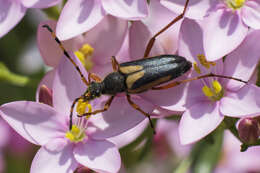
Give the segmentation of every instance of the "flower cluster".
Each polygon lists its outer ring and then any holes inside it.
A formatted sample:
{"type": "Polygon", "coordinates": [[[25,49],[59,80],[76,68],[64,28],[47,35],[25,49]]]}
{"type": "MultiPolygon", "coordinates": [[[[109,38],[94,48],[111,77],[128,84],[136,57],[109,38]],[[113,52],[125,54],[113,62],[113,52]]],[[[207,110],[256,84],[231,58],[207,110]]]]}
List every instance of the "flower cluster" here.
{"type": "MultiPolygon", "coordinates": [[[[31,167],[31,173],[59,172],[64,173],[82,172],[91,170],[101,173],[110,173],[125,172],[124,167],[121,163],[119,149],[135,140],[142,134],[148,123],[145,115],[150,114],[154,119],[165,118],[172,118],[174,114],[178,114],[179,122],[168,122],[164,120],[158,120],[154,127],[157,133],[154,140],[157,145],[161,145],[160,139],[170,141],[170,146],[162,147],[156,147],[161,157],[168,154],[169,148],[176,148],[182,157],[187,157],[191,145],[186,148],[179,147],[173,139],[178,135],[181,144],[192,144],[201,140],[220,129],[229,129],[233,133],[237,132],[237,138],[248,147],[256,145],[260,134],[259,122],[260,110],[260,88],[256,85],[258,64],[260,59],[260,44],[257,44],[260,37],[260,0],[254,0],[153,0],[149,1],[129,0],[69,0],[64,4],[60,3],[61,11],[57,21],[51,20],[41,21],[38,27],[37,36],[38,48],[45,64],[51,68],[42,79],[38,86],[36,93],[36,101],[16,101],[0,105],[0,115],[17,133],[33,144],[41,146],[33,159],[31,167]],[[189,71],[166,84],[153,81],[147,84],[151,85],[159,83],[162,89],[156,89],[152,86],[146,91],[133,94],[127,89],[115,95],[99,95],[102,89],[89,87],[92,83],[102,84],[102,80],[114,70],[119,72],[120,63],[142,59],[147,49],[149,56],[177,54],[190,62],[193,66],[189,71]],[[235,120],[231,124],[226,119],[235,120]],[[111,61],[114,55],[117,62],[111,61]],[[234,124],[240,119],[238,127],[234,124]],[[90,90],[94,88],[96,96],[90,90]],[[49,26],[49,30],[41,26],[49,26]],[[202,78],[208,74],[214,75],[202,78]]],[[[8,32],[19,22],[24,15],[27,8],[47,8],[58,4],[61,0],[15,0],[0,0],[0,38],[8,32]]],[[[128,81],[141,79],[144,74],[140,73],[124,79],[122,86],[129,87],[128,81]]],[[[215,170],[236,170],[229,166],[220,166],[215,170]]],[[[131,69],[142,71],[133,65],[131,69]]],[[[155,73],[161,69],[151,69],[155,73]]]]}

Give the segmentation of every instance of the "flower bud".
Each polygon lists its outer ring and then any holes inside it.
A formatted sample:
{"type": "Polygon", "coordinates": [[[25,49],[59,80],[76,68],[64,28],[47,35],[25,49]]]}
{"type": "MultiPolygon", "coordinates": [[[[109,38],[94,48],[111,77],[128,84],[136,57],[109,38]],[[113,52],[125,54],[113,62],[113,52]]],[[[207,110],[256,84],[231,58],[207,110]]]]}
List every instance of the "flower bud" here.
{"type": "Polygon", "coordinates": [[[259,136],[259,130],[258,121],[256,119],[250,118],[243,118],[239,123],[238,128],[238,132],[241,139],[244,143],[248,144],[252,144],[256,142],[259,136]]]}
{"type": "Polygon", "coordinates": [[[42,85],[40,88],[39,95],[39,102],[42,103],[52,106],[53,106],[52,97],[52,93],[51,89],[49,89],[46,85],[42,85]]]}

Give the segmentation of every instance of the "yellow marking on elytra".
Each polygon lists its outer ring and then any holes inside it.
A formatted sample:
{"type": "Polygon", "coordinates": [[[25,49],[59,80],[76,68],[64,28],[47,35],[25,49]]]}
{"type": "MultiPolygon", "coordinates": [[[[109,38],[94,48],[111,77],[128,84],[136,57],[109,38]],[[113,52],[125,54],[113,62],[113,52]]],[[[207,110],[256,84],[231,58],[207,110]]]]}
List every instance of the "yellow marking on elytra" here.
{"type": "Polygon", "coordinates": [[[142,85],[141,87],[134,89],[128,89],[127,92],[130,93],[134,94],[135,93],[139,93],[144,91],[147,90],[151,89],[151,88],[161,84],[170,80],[172,76],[169,75],[169,76],[162,77],[157,80],[154,81],[146,84],[147,85],[142,85]]]}
{"type": "Polygon", "coordinates": [[[139,79],[143,77],[145,73],[144,71],[140,71],[140,72],[135,73],[128,76],[126,80],[126,84],[128,88],[131,88],[134,83],[139,79]]]}
{"type": "Polygon", "coordinates": [[[119,71],[125,74],[127,74],[139,71],[143,69],[143,67],[139,65],[135,65],[131,66],[124,66],[119,68],[119,71]]]}

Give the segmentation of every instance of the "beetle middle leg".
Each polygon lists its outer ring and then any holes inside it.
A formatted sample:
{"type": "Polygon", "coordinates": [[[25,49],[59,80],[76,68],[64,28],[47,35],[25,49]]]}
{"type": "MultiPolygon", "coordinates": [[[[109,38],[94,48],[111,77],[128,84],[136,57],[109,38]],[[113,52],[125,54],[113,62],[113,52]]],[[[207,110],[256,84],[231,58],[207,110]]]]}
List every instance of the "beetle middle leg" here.
{"type": "Polygon", "coordinates": [[[95,115],[95,114],[107,111],[111,104],[114,98],[114,96],[111,96],[107,101],[105,104],[103,109],[96,110],[92,112],[85,113],[81,115],[76,115],[79,117],[87,116],[91,115],[95,115]]]}
{"type": "Polygon", "coordinates": [[[118,71],[119,65],[118,61],[116,60],[115,56],[112,56],[111,61],[113,69],[113,71],[118,71]]]}
{"type": "Polygon", "coordinates": [[[157,36],[158,36],[165,31],[170,27],[181,19],[183,18],[187,8],[189,1],[190,0],[186,0],[186,1],[183,11],[180,15],[175,18],[168,24],[153,36],[149,41],[146,47],[144,55],[144,58],[147,58],[148,57],[153,46],[157,36]]]}
{"type": "Polygon", "coordinates": [[[127,99],[129,103],[132,107],[140,112],[147,117],[148,117],[150,124],[151,128],[153,129],[153,133],[156,134],[156,132],[150,116],[150,114],[149,114],[144,111],[136,104],[131,100],[131,97],[128,93],[127,95],[127,99]]]}

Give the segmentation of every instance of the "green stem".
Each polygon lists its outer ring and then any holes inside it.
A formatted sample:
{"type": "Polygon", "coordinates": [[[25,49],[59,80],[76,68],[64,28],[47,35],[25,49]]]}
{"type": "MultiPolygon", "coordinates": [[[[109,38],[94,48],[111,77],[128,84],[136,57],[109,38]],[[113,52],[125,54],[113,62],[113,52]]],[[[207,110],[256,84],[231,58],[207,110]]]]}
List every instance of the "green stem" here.
{"type": "Polygon", "coordinates": [[[30,78],[26,76],[20,75],[10,72],[6,66],[2,63],[0,61],[0,81],[6,82],[9,83],[13,85],[20,86],[35,87],[39,81],[34,79],[30,79],[30,78]]]}

